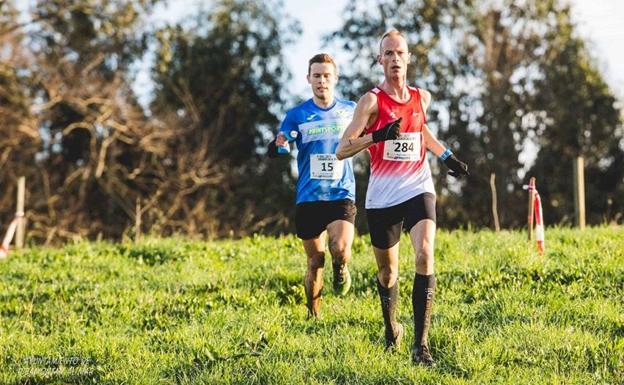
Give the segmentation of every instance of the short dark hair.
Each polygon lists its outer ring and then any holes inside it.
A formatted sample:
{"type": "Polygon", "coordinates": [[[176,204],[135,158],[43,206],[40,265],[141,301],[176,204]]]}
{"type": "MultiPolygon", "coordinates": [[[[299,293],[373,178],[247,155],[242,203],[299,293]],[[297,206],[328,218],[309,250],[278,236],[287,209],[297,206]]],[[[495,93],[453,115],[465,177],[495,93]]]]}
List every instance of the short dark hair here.
{"type": "Polygon", "coordinates": [[[317,63],[329,63],[333,65],[336,72],[337,74],[337,68],[336,64],[333,59],[329,54],[324,53],[320,53],[315,55],[309,60],[308,75],[310,74],[312,64],[317,63]]]}

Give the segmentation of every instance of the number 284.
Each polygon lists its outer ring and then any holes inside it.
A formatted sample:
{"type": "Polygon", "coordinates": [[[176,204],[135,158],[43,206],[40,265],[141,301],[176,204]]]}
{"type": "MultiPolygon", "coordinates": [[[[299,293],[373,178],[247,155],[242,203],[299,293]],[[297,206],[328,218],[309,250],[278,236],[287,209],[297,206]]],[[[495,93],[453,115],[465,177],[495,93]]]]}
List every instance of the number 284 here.
{"type": "Polygon", "coordinates": [[[413,152],[414,150],[414,143],[402,142],[397,142],[393,144],[395,145],[394,152],[413,152]]]}

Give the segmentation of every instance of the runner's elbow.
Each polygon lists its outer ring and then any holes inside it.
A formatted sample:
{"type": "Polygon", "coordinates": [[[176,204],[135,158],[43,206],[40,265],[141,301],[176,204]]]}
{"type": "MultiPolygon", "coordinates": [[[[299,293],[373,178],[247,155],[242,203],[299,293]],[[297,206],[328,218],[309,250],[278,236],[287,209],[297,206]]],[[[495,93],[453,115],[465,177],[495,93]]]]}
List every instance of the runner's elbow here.
{"type": "Polygon", "coordinates": [[[339,160],[343,160],[344,158],[344,152],[341,144],[340,143],[336,149],[336,158],[339,160]]]}
{"type": "Polygon", "coordinates": [[[336,156],[338,160],[344,160],[344,159],[349,157],[349,154],[347,153],[342,145],[339,145],[336,151],[336,156]]]}

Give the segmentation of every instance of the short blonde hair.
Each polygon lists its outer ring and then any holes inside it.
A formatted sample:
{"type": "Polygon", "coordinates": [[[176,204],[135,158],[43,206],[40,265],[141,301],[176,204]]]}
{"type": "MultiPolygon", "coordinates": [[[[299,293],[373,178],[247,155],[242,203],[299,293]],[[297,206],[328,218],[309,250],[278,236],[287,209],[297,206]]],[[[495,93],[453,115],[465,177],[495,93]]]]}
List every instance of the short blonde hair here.
{"type": "Polygon", "coordinates": [[[394,36],[399,36],[403,38],[407,43],[407,40],[404,34],[397,29],[396,28],[392,28],[384,33],[381,38],[379,44],[379,52],[381,55],[381,49],[383,40],[387,37],[394,36]]]}

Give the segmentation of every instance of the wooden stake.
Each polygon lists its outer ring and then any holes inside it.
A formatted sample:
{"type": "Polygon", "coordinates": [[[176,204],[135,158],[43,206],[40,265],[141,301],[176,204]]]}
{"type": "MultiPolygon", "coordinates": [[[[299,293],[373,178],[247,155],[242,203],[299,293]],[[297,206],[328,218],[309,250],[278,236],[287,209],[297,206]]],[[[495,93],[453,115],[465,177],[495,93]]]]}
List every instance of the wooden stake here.
{"type": "Polygon", "coordinates": [[[497,210],[497,197],[495,181],[495,173],[491,173],[490,179],[490,183],[492,198],[492,212],[494,223],[495,231],[499,233],[500,229],[499,220],[497,210]]]}
{"type": "Polygon", "coordinates": [[[531,177],[529,182],[529,186],[528,213],[528,241],[532,240],[533,236],[533,231],[534,209],[534,203],[533,205],[535,194],[535,187],[536,181],[535,177],[531,177]]]}
{"type": "Polygon", "coordinates": [[[25,177],[18,177],[17,200],[16,216],[18,219],[16,233],[16,238],[15,243],[16,249],[22,248],[24,246],[25,230],[24,205],[25,207],[25,177]]]}
{"type": "Polygon", "coordinates": [[[135,211],[135,243],[137,243],[140,241],[141,233],[141,215],[142,217],[141,203],[140,198],[136,198],[135,211]]]}
{"type": "Polygon", "coordinates": [[[576,224],[578,228],[585,229],[585,199],[584,176],[584,157],[577,157],[574,162],[574,189],[575,211],[576,224]]]}

